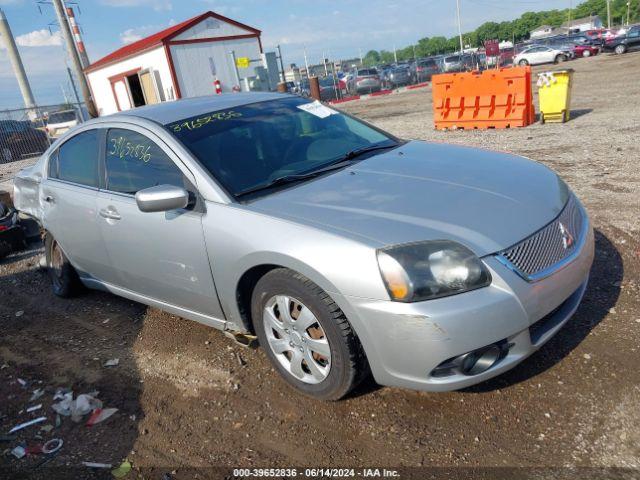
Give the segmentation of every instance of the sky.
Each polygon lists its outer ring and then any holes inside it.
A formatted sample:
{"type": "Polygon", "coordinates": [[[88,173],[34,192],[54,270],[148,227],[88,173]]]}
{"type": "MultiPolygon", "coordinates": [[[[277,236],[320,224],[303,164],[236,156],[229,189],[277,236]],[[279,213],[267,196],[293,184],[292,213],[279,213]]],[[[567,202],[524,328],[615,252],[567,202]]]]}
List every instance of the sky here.
{"type": "MultiPolygon", "coordinates": [[[[262,39],[265,50],[270,51],[280,43],[285,65],[292,63],[303,65],[305,46],[310,63],[320,63],[323,54],[333,59],[356,58],[361,51],[400,48],[427,36],[443,35],[449,37],[457,33],[455,0],[343,0],[327,2],[316,2],[309,0],[75,0],[76,18],[82,29],[84,41],[91,61],[95,61],[123,45],[209,10],[262,30],[262,39]]],[[[55,14],[52,5],[42,4],[38,7],[37,0],[0,0],[0,7],[5,13],[17,42],[37,103],[44,105],[63,102],[63,89],[71,93],[66,67],[68,62],[63,42],[55,22],[55,14]]],[[[516,18],[526,11],[568,8],[572,0],[461,0],[462,31],[471,31],[486,21],[502,21],[516,18]]],[[[4,44],[0,39],[0,109],[21,108],[23,104],[4,44]]]]}

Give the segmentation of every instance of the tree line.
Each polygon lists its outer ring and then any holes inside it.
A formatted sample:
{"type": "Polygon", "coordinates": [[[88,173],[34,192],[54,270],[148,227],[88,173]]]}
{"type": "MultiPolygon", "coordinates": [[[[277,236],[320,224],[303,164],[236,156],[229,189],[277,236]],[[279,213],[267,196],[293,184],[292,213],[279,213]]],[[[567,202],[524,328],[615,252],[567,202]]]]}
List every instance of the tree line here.
{"type": "MultiPolygon", "coordinates": [[[[474,47],[481,47],[485,40],[494,39],[516,41],[516,42],[528,39],[531,31],[540,26],[547,25],[554,27],[559,27],[570,18],[574,19],[586,17],[593,15],[599,15],[603,22],[607,23],[607,11],[606,0],[587,0],[572,9],[554,10],[535,12],[526,12],[518,18],[512,21],[494,22],[486,22],[473,31],[462,34],[465,46],[474,47]]],[[[459,50],[459,39],[457,35],[450,38],[439,36],[422,38],[415,44],[407,46],[396,51],[398,62],[416,58],[426,57],[459,50]]],[[[610,5],[611,10],[612,26],[626,23],[627,17],[627,1],[630,1],[630,23],[640,21],[640,0],[612,0],[610,5]]],[[[369,50],[363,59],[364,65],[375,65],[381,63],[393,63],[395,59],[394,52],[386,50],[369,50]]]]}

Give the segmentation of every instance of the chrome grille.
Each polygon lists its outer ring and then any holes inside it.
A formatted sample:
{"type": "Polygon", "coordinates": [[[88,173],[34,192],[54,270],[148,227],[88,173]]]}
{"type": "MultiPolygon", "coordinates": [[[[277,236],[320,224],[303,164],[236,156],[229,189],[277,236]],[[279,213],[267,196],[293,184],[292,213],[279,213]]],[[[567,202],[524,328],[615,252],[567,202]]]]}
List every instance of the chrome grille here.
{"type": "Polygon", "coordinates": [[[499,253],[498,257],[507,262],[521,275],[529,280],[533,280],[535,276],[550,269],[574,253],[575,250],[580,243],[584,221],[582,209],[572,194],[563,210],[557,218],[539,231],[517,244],[499,253]]]}

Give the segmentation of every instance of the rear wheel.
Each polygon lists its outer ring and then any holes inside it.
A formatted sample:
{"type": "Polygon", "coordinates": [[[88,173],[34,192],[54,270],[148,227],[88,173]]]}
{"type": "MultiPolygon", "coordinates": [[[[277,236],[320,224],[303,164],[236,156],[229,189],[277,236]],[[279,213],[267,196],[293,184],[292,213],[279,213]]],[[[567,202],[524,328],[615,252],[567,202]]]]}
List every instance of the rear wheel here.
{"type": "Polygon", "coordinates": [[[582,54],[583,57],[590,57],[591,55],[591,51],[589,50],[584,50],[582,54]]]}
{"type": "Polygon", "coordinates": [[[74,296],[81,290],[81,283],[75,270],[62,250],[60,246],[50,233],[47,233],[45,239],[45,256],[48,273],[52,283],[52,287],[54,294],[60,297],[67,298],[74,296]]]}
{"type": "Polygon", "coordinates": [[[260,279],[252,294],[252,318],[255,331],[270,361],[287,382],[300,392],[321,400],[339,400],[356,386],[368,371],[363,349],[351,326],[343,313],[326,292],[302,275],[287,269],[273,270],[260,279]]]}
{"type": "Polygon", "coordinates": [[[615,46],[615,50],[614,50],[616,54],[623,54],[625,53],[627,49],[626,45],[622,44],[615,46]]]}
{"type": "Polygon", "coordinates": [[[529,63],[526,59],[522,59],[518,62],[519,66],[525,66],[529,65],[529,63]]]}
{"type": "Polygon", "coordinates": [[[566,61],[567,59],[568,58],[564,55],[560,54],[561,55],[557,55],[555,59],[555,63],[561,63],[566,61]]]}

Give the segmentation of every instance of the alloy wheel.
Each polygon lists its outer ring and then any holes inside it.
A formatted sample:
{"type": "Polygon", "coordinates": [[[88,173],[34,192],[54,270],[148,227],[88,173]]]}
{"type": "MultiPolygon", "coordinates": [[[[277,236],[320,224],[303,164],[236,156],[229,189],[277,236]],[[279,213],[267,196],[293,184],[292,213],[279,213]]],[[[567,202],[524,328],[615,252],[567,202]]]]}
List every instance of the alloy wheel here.
{"type": "Polygon", "coordinates": [[[331,354],[329,342],[323,328],[312,311],[301,302],[295,298],[283,295],[277,295],[268,300],[264,308],[263,315],[264,327],[269,347],[283,368],[296,379],[308,384],[318,384],[325,380],[329,374],[331,367],[331,354]]]}

